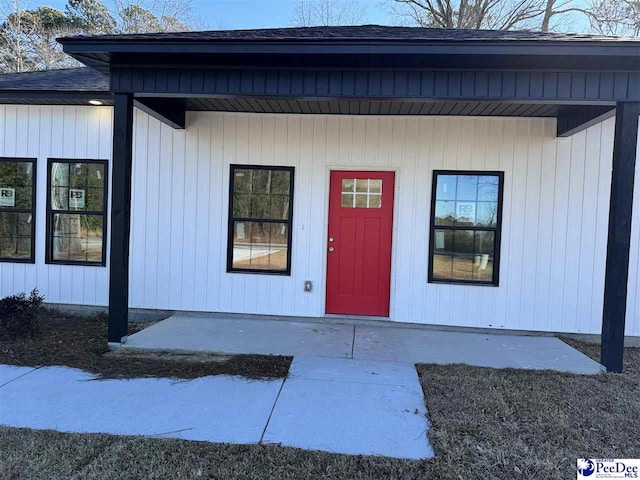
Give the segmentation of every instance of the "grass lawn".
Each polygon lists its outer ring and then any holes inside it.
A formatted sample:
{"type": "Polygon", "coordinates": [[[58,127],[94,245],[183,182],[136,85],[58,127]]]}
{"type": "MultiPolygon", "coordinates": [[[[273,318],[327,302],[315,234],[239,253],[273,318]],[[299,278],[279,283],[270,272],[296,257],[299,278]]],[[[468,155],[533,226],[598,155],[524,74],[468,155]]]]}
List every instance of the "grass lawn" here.
{"type": "MultiPolygon", "coordinates": [[[[212,478],[228,480],[239,479],[461,479],[574,478],[577,457],[640,458],[640,349],[628,348],[626,352],[625,373],[586,376],[549,372],[504,369],[500,370],[459,365],[444,366],[419,365],[418,370],[425,394],[432,424],[430,435],[438,457],[432,461],[416,462],[380,458],[337,455],[273,446],[239,446],[161,439],[71,434],[0,427],[0,479],[163,479],[212,478]]],[[[599,352],[597,346],[577,344],[586,353],[597,359],[599,352]]]]}
{"type": "MultiPolygon", "coordinates": [[[[31,366],[41,366],[62,365],[80,369],[94,373],[103,378],[168,377],[191,379],[204,376],[223,374],[240,375],[249,378],[282,378],[287,375],[292,358],[281,356],[255,355],[236,355],[149,353],[122,349],[114,352],[107,352],[107,319],[105,315],[89,318],[63,315],[48,311],[43,311],[40,321],[40,332],[34,338],[10,336],[0,328],[0,364],[31,366]]],[[[129,335],[147,325],[131,323],[129,335]]]]}

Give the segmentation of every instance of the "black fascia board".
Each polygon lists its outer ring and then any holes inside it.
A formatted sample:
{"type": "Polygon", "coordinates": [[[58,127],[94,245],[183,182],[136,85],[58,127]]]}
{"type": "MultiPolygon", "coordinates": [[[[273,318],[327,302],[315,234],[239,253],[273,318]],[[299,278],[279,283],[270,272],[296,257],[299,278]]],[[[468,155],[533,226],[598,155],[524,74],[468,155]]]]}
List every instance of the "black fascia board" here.
{"type": "Polygon", "coordinates": [[[63,38],[58,40],[63,46],[64,51],[69,54],[98,53],[193,53],[207,54],[216,53],[241,54],[311,54],[347,55],[360,54],[391,55],[401,54],[418,55],[512,55],[575,56],[640,56],[640,42],[630,41],[542,41],[530,40],[493,42],[489,41],[448,41],[410,42],[397,40],[375,41],[351,41],[347,42],[325,41],[290,42],[280,41],[220,41],[164,40],[160,39],[148,40],[93,40],[89,38],[63,38]]]}

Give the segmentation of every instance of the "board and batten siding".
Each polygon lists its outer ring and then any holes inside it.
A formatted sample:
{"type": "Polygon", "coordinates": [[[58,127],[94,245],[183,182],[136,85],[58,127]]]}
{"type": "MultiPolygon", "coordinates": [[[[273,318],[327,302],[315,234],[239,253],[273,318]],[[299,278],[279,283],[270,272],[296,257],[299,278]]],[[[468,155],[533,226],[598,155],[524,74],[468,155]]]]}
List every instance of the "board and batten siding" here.
{"type": "MultiPolygon", "coordinates": [[[[334,169],[396,170],[396,198],[393,239],[391,320],[429,324],[548,331],[599,333],[601,324],[614,120],[608,120],[568,138],[555,138],[555,119],[440,117],[277,115],[233,113],[188,112],[186,131],[174,130],[138,110],[135,114],[130,305],[139,308],[323,317],[329,170],[334,169]],[[429,222],[432,174],[433,169],[498,170],[505,171],[500,287],[427,284],[429,222]],[[293,230],[292,272],[291,277],[226,273],[229,164],[296,166],[293,230]],[[313,281],[313,293],[303,292],[304,280],[313,281]]],[[[0,263],[0,294],[5,295],[38,287],[50,302],[98,305],[107,304],[108,268],[44,265],[46,158],[111,158],[111,111],[109,107],[0,107],[0,155],[5,156],[38,156],[37,265],[0,263]]],[[[640,335],[640,232],[640,187],[635,198],[627,334],[640,335]]]]}
{"type": "MultiPolygon", "coordinates": [[[[0,157],[25,157],[37,159],[36,197],[36,225],[35,264],[6,263],[0,261],[0,296],[23,292],[29,292],[34,288],[38,288],[47,302],[94,305],[106,305],[108,301],[108,269],[104,267],[45,265],[47,158],[92,159],[108,160],[111,166],[112,138],[112,107],[66,106],[22,106],[0,105],[0,157]]],[[[108,218],[108,232],[110,227],[108,218]]]]}

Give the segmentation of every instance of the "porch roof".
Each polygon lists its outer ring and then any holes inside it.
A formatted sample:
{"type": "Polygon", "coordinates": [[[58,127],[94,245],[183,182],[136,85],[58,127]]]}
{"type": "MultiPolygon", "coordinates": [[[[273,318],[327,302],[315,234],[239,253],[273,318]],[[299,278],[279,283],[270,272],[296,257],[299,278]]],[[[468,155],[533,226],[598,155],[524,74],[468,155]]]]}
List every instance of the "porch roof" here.
{"type": "Polygon", "coordinates": [[[113,93],[132,93],[138,107],[176,128],[184,128],[184,111],[232,111],[236,112],[395,115],[458,115],[534,117],[558,117],[558,135],[567,135],[612,115],[617,101],[640,100],[640,39],[591,35],[516,31],[456,30],[366,25],[345,27],[287,28],[122,35],[80,36],[59,39],[66,52],[93,69],[84,68],[0,75],[0,102],[27,104],[81,104],[96,98],[111,106],[113,93]]]}

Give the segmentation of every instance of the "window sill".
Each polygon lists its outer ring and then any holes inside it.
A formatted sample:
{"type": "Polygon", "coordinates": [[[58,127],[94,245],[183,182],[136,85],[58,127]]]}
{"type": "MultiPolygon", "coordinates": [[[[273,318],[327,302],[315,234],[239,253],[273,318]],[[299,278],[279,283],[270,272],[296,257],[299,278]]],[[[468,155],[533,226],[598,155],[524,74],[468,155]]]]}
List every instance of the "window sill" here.
{"type": "Polygon", "coordinates": [[[226,273],[231,274],[255,274],[259,275],[282,276],[291,276],[291,271],[277,271],[261,270],[239,269],[227,269],[226,273]]]}
{"type": "Polygon", "coordinates": [[[35,259],[22,259],[4,258],[0,258],[0,263],[7,263],[28,264],[35,264],[35,259]]]}
{"type": "Polygon", "coordinates": [[[489,282],[477,282],[473,281],[451,280],[433,279],[429,279],[428,282],[430,284],[437,284],[456,285],[467,286],[490,287],[499,287],[499,283],[489,282]]]}
{"type": "Polygon", "coordinates": [[[51,261],[49,260],[44,263],[50,265],[76,266],[102,267],[106,267],[106,262],[92,262],[70,261],[51,261]]]}

